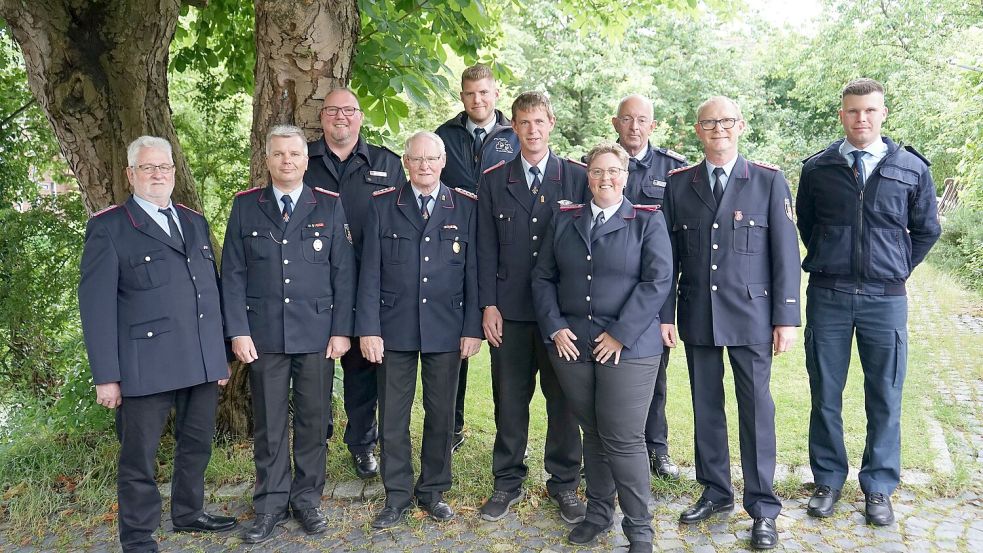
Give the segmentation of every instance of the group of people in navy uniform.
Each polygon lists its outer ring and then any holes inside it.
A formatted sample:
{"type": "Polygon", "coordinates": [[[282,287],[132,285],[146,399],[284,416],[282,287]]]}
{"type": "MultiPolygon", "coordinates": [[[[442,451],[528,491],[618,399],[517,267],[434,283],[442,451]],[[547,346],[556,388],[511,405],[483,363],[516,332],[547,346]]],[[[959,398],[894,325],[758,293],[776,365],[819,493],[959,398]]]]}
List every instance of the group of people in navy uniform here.
{"type": "Polygon", "coordinates": [[[86,233],[78,298],[98,404],[117,410],[119,537],[125,551],[156,551],[161,502],[155,481],[155,456],[169,411],[176,408],[171,513],[174,531],[222,532],[236,527],[237,519],[204,512],[204,471],[210,457],[217,397],[232,358],[248,364],[254,421],[255,517],[241,537],[246,544],[265,543],[291,514],[309,535],[329,528],[321,506],[327,441],[333,435],[331,401],[335,359],[344,371],[345,442],[358,477],[381,476],[387,499],[370,523],[377,530],[398,526],[414,503],[436,522],[456,517],[444,495],[452,486],[452,455],[466,440],[467,361],[488,341],[496,430],[492,458],[493,493],[478,509],[481,519],[498,522],[525,496],[531,399],[538,379],[546,401],[545,486],[575,545],[588,545],[613,526],[616,496],[630,552],[652,552],[651,476],[678,480],[679,468],[669,455],[665,407],[668,352],[683,342],[694,412],[695,472],[704,492],[678,519],[692,525],[734,510],[724,400],[724,353],[730,361],[737,401],[744,509],[752,519],[750,547],[764,550],[778,546],[775,411],[769,384],[773,357],[793,348],[801,322],[799,233],[806,248],[805,360],[812,396],[808,453],[816,484],[806,513],[817,518],[832,516],[848,472],[840,409],[855,330],[865,384],[869,430],[859,477],[869,524],[886,526],[895,520],[890,498],[900,480],[900,408],[907,353],[906,280],[940,235],[930,164],[916,151],[880,135],[887,112],[882,85],[870,79],[851,80],[842,91],[839,115],[846,137],[806,160],[795,201],[779,167],[743,157],[738,143],[748,124],[735,100],[714,95],[697,107],[694,128],[705,157],[697,164],[648,142],[656,123],[651,100],[635,94],[622,98],[612,122],[619,139],[597,145],[579,161],[558,157],[549,146],[556,120],[548,96],[535,91],[516,96],[508,119],[496,106],[500,91],[488,66],[476,65],[464,70],[460,97],[465,110],[432,132],[416,132],[405,143],[402,157],[362,138],[359,98],[346,87],[329,91],[320,113],[324,137],[308,143],[302,130],[287,124],[271,128],[264,143],[270,184],[236,194],[226,232],[220,275],[204,217],[170,200],[175,182],[170,143],[147,135],[129,144],[126,173],[134,192],[127,202],[92,215],[86,233]],[[409,422],[419,372],[423,388],[423,436],[415,483],[409,422]]]}

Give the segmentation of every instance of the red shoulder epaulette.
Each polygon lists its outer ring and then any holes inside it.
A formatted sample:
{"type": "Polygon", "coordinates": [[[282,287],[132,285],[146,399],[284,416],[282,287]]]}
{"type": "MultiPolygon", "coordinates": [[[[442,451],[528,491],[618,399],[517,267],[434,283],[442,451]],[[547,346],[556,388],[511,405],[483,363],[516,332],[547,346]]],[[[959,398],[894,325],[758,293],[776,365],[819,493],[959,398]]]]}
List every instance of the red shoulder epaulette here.
{"type": "Polygon", "coordinates": [[[585,168],[587,167],[587,164],[581,161],[572,159],[570,158],[566,158],[568,162],[569,161],[585,168]]]}
{"type": "Polygon", "coordinates": [[[177,206],[182,208],[184,209],[203,216],[202,213],[187,206],[183,204],[179,203],[178,202],[177,206]]]}
{"type": "Polygon", "coordinates": [[[324,189],[320,187],[314,187],[313,190],[318,191],[318,192],[332,196],[336,198],[340,197],[340,193],[334,192],[324,189]]]}
{"type": "Polygon", "coordinates": [[[506,164],[506,160],[501,160],[496,164],[490,167],[483,171],[483,174],[486,174],[506,164]]]}
{"type": "Polygon", "coordinates": [[[781,170],[779,166],[769,163],[758,161],[750,160],[752,164],[754,164],[758,166],[776,171],[780,171],[781,170]]]}
{"type": "Polygon", "coordinates": [[[478,200],[478,196],[471,192],[462,188],[456,187],[451,189],[462,195],[472,199],[476,201],[478,200]]]}
{"type": "Polygon", "coordinates": [[[667,173],[667,177],[696,167],[699,164],[695,164],[693,165],[685,166],[681,167],[671,170],[667,173]]]}
{"type": "Polygon", "coordinates": [[[681,154],[672,150],[667,148],[665,152],[667,156],[668,156],[681,162],[686,163],[686,158],[681,154]]]}
{"type": "Polygon", "coordinates": [[[236,197],[252,193],[263,189],[263,187],[255,187],[245,190],[241,191],[235,194],[236,197]]]}
{"type": "Polygon", "coordinates": [[[583,208],[585,204],[569,204],[567,205],[560,205],[560,210],[564,212],[566,211],[570,211],[579,210],[583,208]]]}
{"type": "Polygon", "coordinates": [[[397,189],[394,185],[390,187],[374,191],[372,194],[373,198],[374,197],[380,196],[394,191],[397,189]]]}
{"type": "Polygon", "coordinates": [[[96,217],[104,214],[121,206],[114,204],[109,206],[108,206],[92,214],[92,217],[96,217]]]}
{"type": "Polygon", "coordinates": [[[656,212],[661,210],[661,205],[639,204],[633,204],[633,206],[636,210],[652,212],[656,212]]]}

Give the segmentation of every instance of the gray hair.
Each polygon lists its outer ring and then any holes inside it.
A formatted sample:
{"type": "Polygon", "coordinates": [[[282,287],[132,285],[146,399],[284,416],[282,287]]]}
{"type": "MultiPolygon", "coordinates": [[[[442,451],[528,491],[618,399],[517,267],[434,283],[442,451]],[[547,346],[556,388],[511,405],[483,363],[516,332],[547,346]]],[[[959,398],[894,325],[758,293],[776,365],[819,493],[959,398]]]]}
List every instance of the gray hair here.
{"type": "Polygon", "coordinates": [[[270,155],[271,141],[273,137],[291,137],[296,136],[300,138],[303,144],[304,154],[307,155],[308,153],[307,139],[302,129],[293,125],[282,124],[278,125],[274,125],[269,131],[266,136],[265,145],[265,151],[266,155],[270,155]]]}
{"type": "Polygon", "coordinates": [[[613,154],[618,158],[622,168],[627,169],[629,162],[629,156],[626,150],[619,144],[612,142],[602,142],[593,147],[586,156],[586,162],[589,168],[595,159],[605,154],[613,154]]]}
{"type": "Polygon", "coordinates": [[[735,110],[738,119],[743,119],[741,108],[734,100],[725,96],[719,95],[710,97],[699,105],[696,112],[697,119],[699,119],[702,112],[710,105],[714,103],[721,102],[728,104],[735,110]]]}
{"type": "Polygon", "coordinates": [[[404,144],[404,154],[409,150],[412,143],[416,140],[422,138],[430,139],[438,148],[442,157],[446,152],[443,140],[436,133],[425,131],[420,131],[413,134],[407,138],[404,144]]]}
{"type": "Polygon", "coordinates": [[[168,156],[173,158],[172,146],[166,139],[153,136],[144,135],[139,137],[131,142],[127,148],[127,164],[131,167],[135,167],[141,149],[146,148],[159,149],[167,152],[168,156]]]}
{"type": "Polygon", "coordinates": [[[630,100],[635,99],[639,100],[646,106],[649,113],[650,117],[654,116],[654,107],[653,103],[650,99],[643,95],[639,94],[630,94],[621,99],[618,104],[616,114],[620,113],[625,103],[630,100]]]}

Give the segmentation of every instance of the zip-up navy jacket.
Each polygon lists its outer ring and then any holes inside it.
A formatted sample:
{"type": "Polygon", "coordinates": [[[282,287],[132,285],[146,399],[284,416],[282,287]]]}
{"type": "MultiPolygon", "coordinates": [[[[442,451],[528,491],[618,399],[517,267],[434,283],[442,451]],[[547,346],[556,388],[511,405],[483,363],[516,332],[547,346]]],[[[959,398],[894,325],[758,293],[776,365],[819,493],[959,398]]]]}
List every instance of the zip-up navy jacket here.
{"type": "Polygon", "coordinates": [[[888,151],[861,188],[845,158],[838,152],[844,138],[834,142],[829,147],[805,160],[796,200],[797,225],[808,252],[801,266],[809,273],[811,285],[854,294],[883,295],[905,295],[905,282],[912,271],[925,257],[941,234],[937,213],[936,191],[927,160],[911,147],[902,147],[884,136],[888,151]]]}
{"type": "Polygon", "coordinates": [[[510,122],[501,111],[495,110],[496,122],[491,132],[484,137],[479,155],[475,157],[473,150],[474,136],[466,129],[467,114],[463,111],[440,126],[435,133],[443,139],[446,151],[447,162],[441,175],[441,180],[452,188],[459,187],[471,192],[477,192],[477,181],[485,170],[503,161],[508,162],[515,158],[519,151],[519,144],[510,122]]]}

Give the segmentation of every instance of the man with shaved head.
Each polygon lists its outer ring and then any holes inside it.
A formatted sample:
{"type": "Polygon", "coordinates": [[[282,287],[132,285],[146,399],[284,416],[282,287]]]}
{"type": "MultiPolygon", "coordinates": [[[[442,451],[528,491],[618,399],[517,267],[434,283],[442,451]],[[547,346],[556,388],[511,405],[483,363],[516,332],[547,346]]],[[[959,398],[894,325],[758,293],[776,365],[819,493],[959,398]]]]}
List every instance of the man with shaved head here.
{"type": "MultiPolygon", "coordinates": [[[[680,154],[669,149],[653,146],[648,139],[657,125],[651,100],[639,94],[632,94],[619,101],[617,115],[612,118],[612,123],[619,136],[618,143],[629,153],[628,180],[623,194],[633,204],[662,205],[669,171],[686,165],[686,159],[680,154]]],[[[668,364],[670,348],[665,347],[661,358],[656,380],[654,393],[647,417],[645,429],[645,438],[652,474],[675,481],[679,476],[679,469],[669,456],[668,445],[668,429],[665,411],[667,386],[666,381],[666,368],[668,364]]]]}
{"type": "MultiPolygon", "coordinates": [[[[310,161],[305,179],[311,186],[317,186],[340,194],[355,249],[356,263],[361,259],[364,223],[368,216],[369,203],[373,193],[391,186],[401,185],[405,179],[399,156],[383,146],[371,145],[359,134],[364,117],[357,97],[349,88],[336,88],[325,96],[319,118],[324,132],[323,138],[308,143],[310,161]]],[[[357,343],[341,359],[344,382],[344,406],[348,420],[344,434],[344,442],[350,451],[356,474],[364,480],[378,475],[378,464],[374,453],[378,437],[376,418],[377,402],[376,373],[379,366],[365,360],[357,343]]],[[[331,424],[328,434],[329,439],[334,429],[331,424]]]]}
{"type": "Polygon", "coordinates": [[[799,252],[788,184],[778,166],[747,160],[738,153],[738,141],[746,126],[739,106],[729,98],[717,95],[699,105],[695,130],[704,147],[705,159],[698,164],[670,172],[663,209],[673,249],[674,283],[678,283],[678,293],[671,293],[660,314],[664,344],[675,347],[679,337],[685,344],[694,412],[696,478],[705,488],[698,501],[679,516],[680,523],[693,524],[734,509],[734,492],[731,484],[723,378],[725,349],[734,375],[739,420],[741,464],[744,480],[744,508],[754,520],[749,540],[753,549],[772,549],[779,543],[775,520],[783,506],[773,490],[776,457],[775,410],[769,387],[772,356],[789,350],[795,338],[795,327],[800,325],[799,289],[800,285],[799,252]]]}

